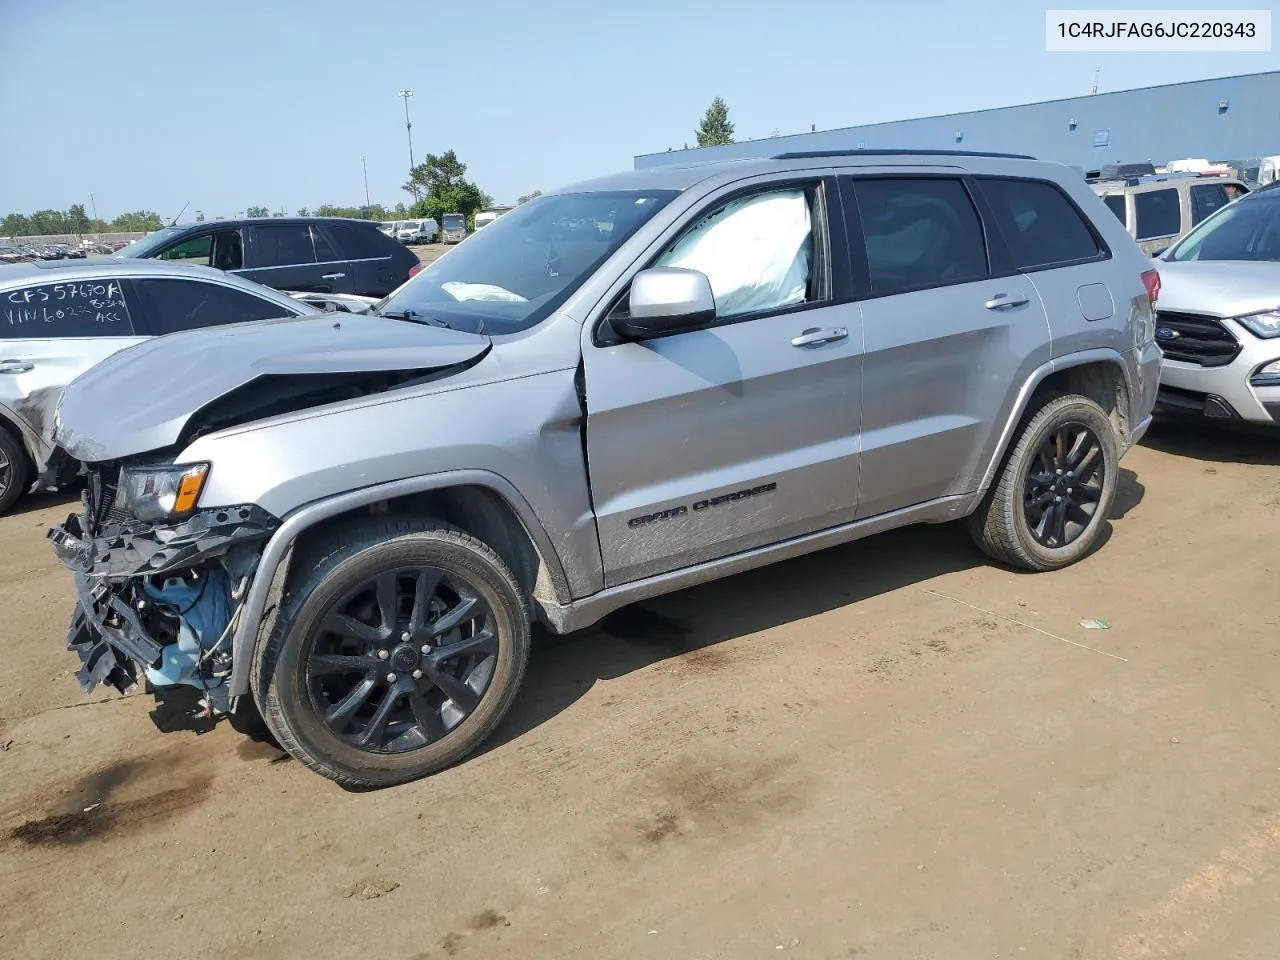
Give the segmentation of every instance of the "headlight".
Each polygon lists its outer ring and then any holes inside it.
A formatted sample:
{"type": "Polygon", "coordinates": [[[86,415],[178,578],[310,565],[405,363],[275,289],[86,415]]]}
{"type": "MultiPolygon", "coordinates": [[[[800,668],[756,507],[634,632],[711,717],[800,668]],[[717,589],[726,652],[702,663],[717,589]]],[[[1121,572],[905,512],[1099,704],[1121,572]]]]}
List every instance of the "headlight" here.
{"type": "Polygon", "coordinates": [[[209,463],[128,468],[121,471],[114,507],[142,521],[153,521],[186,514],[195,507],[210,469],[209,463]]]}
{"type": "Polygon", "coordinates": [[[1258,337],[1266,339],[1280,337],[1280,310],[1273,310],[1236,318],[1244,326],[1258,337]]]}
{"type": "Polygon", "coordinates": [[[1250,385],[1263,387],[1272,386],[1280,386],[1280,361],[1274,361],[1259,368],[1250,378],[1250,385]]]}

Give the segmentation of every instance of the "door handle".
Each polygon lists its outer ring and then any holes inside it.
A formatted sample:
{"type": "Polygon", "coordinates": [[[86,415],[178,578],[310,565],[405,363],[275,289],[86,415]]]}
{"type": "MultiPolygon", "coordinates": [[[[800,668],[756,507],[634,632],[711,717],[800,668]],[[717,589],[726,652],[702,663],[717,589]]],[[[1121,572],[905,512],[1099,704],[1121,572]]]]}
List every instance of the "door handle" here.
{"type": "Polygon", "coordinates": [[[328,274],[322,275],[321,279],[329,280],[333,280],[340,279],[345,277],[345,273],[332,273],[328,274]]]}
{"type": "Polygon", "coordinates": [[[34,363],[28,361],[10,360],[0,361],[0,374],[16,374],[28,372],[34,369],[34,363]]]}
{"type": "Polygon", "coordinates": [[[802,348],[812,347],[845,339],[848,335],[848,329],[841,327],[823,329],[817,328],[808,328],[799,335],[791,339],[791,345],[802,348]]]}
{"type": "Polygon", "coordinates": [[[1011,295],[1001,293],[995,295],[984,304],[987,309],[994,310],[1006,309],[1027,304],[1029,302],[1027,296],[1019,294],[1011,295]]]}

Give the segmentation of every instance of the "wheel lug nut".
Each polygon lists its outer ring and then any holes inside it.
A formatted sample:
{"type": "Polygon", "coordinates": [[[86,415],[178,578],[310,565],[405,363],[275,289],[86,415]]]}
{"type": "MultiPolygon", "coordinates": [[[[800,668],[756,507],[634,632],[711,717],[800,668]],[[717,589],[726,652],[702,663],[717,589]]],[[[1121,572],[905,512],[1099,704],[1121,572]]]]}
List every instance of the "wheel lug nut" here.
{"type": "Polygon", "coordinates": [[[398,676],[393,672],[387,674],[387,682],[392,683],[396,682],[398,676]]]}
{"type": "Polygon", "coordinates": [[[423,676],[423,672],[419,669],[415,669],[412,673],[412,678],[415,680],[420,680],[423,676]]]}
{"type": "Polygon", "coordinates": [[[404,631],[401,635],[402,641],[408,642],[411,638],[411,633],[408,631],[404,631]]]}
{"type": "Polygon", "coordinates": [[[1063,472],[1062,469],[1056,469],[1056,474],[1061,476],[1063,472]]]}
{"type": "Polygon", "coordinates": [[[432,649],[429,644],[423,644],[420,651],[424,654],[430,654],[432,649]]]}
{"type": "Polygon", "coordinates": [[[380,649],[377,654],[378,658],[382,660],[387,660],[389,657],[389,651],[385,649],[380,649]]]}
{"type": "Polygon", "coordinates": [[[1056,501],[1054,502],[1061,502],[1062,498],[1061,496],[1055,496],[1054,500],[1056,501]]]}

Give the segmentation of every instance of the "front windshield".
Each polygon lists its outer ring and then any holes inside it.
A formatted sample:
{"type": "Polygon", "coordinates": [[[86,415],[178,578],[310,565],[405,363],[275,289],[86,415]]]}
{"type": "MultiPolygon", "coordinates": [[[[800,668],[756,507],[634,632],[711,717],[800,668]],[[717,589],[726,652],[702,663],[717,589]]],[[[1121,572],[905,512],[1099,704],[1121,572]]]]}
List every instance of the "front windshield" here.
{"type": "Polygon", "coordinates": [[[184,232],[186,228],[172,226],[156,231],[123,248],[115,254],[115,258],[123,259],[130,258],[146,258],[174,237],[184,232]]]}
{"type": "Polygon", "coordinates": [[[463,227],[465,220],[463,216],[459,214],[445,214],[442,219],[443,225],[445,229],[460,229],[463,227]]]}
{"type": "Polygon", "coordinates": [[[542,197],[522,204],[427,267],[377,307],[378,312],[445,324],[455,329],[491,334],[513,333],[529,328],[551,314],[617,248],[677,194],[673,191],[575,193],[542,197]]]}
{"type": "Polygon", "coordinates": [[[1165,255],[1167,261],[1280,261],[1280,197],[1264,196],[1229,203],[1196,227],[1165,255]]]}

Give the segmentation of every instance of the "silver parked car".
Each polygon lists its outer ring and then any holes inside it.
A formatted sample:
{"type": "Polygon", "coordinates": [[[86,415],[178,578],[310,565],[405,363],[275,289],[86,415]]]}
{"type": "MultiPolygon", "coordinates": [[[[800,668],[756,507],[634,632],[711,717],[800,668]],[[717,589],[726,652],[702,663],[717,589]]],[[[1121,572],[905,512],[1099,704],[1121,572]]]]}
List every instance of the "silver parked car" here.
{"type": "Polygon", "coordinates": [[[312,315],[321,311],[282,293],[216,270],[155,261],[85,260],[0,266],[0,514],[11,508],[48,466],[53,449],[47,431],[62,390],[72,379],[106,357],[153,336],[194,328],[286,316],[312,315]]]}
{"type": "Polygon", "coordinates": [[[1272,425],[1280,424],[1280,186],[1263,188],[1217,212],[1155,261],[1163,281],[1155,335],[1164,355],[1158,409],[1165,412],[1272,425]]]}
{"type": "Polygon", "coordinates": [[[68,634],[83,684],[132,688],[142,670],[154,690],[196,686],[211,713],[260,710],[280,744],[311,769],[348,785],[387,786],[436,771],[473,751],[509,709],[524,675],[534,617],[558,633],[579,629],[630,602],[906,524],[967,519],[978,544],[1000,562],[1039,571],[1079,561],[1099,542],[1116,489],[1121,455],[1147,430],[1160,370],[1151,311],[1157,276],[1123,228],[1070,168],[1006,156],[856,152],[635,170],[539,197],[502,216],[359,319],[309,318],[187,333],[142,345],[82,376],[64,395],[56,437],[89,466],[86,507],[49,535],[74,574],[80,599],[68,634]]]}

